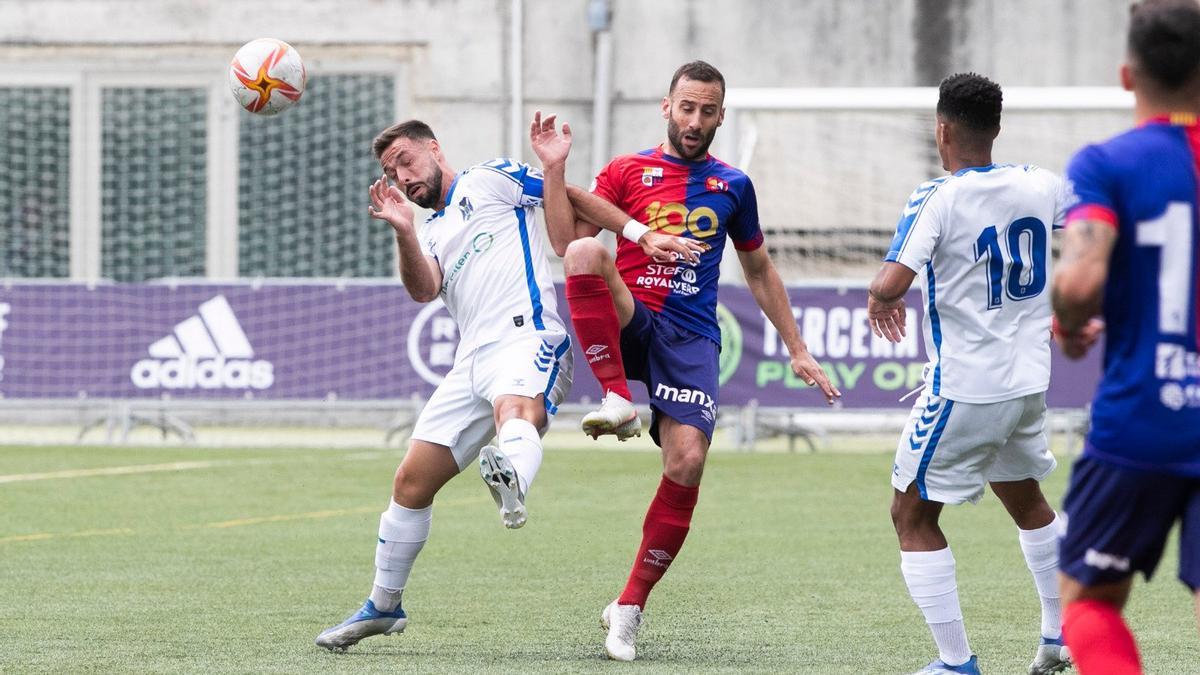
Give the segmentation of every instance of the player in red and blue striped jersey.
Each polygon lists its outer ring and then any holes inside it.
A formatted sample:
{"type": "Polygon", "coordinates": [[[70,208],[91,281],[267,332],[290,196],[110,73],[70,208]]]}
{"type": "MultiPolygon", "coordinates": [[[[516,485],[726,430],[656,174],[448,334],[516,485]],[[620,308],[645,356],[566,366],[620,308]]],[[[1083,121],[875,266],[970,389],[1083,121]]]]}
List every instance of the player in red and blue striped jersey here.
{"type": "MultiPolygon", "coordinates": [[[[799,333],[784,286],[763,245],[753,184],[743,172],[707,154],[723,115],[724,78],[712,65],[697,61],[677,69],[661,108],[668,129],[665,142],[657,148],[616,158],[598,174],[592,191],[634,218],[622,228],[588,208],[588,203],[570,194],[579,221],[573,232],[550,231],[551,241],[564,260],[572,322],[593,372],[606,392],[602,407],[584,418],[584,430],[593,436],[615,432],[619,438],[641,430],[625,377],[641,380],[647,386],[652,414],[650,433],[663,452],[664,473],[645,520],[642,541],[625,589],[601,615],[609,631],[604,647],[611,658],[628,661],[636,657],[635,640],[647,597],[681,549],[689,528],[717,412],[720,335],[716,316],[717,286],[727,238],[732,240],[752,294],[789,349],[792,370],[808,384],[818,386],[831,403],[839,394],[810,354],[799,333]],[[615,257],[594,238],[600,225],[623,234],[615,257]],[[669,243],[686,242],[685,257],[676,261],[669,256],[669,243]]],[[[547,208],[555,200],[547,183],[547,208]]]]}
{"type": "Polygon", "coordinates": [[[1181,520],[1179,578],[1194,592],[1200,613],[1200,324],[1200,184],[1200,6],[1193,0],[1149,0],[1135,7],[1131,17],[1126,64],[1121,67],[1122,84],[1135,94],[1138,126],[1101,144],[1084,147],[1072,161],[1067,172],[1079,202],[1068,212],[1066,240],[1053,287],[1058,339],[1069,356],[1081,356],[1105,330],[1104,372],[1092,406],[1092,425],[1082,457],[1075,464],[1065,505],[1069,520],[1059,559],[1063,576],[1064,634],[1081,673],[1141,673],[1136,643],[1120,615],[1138,571],[1149,578],[1160,560],[1169,530],[1181,520]]]}

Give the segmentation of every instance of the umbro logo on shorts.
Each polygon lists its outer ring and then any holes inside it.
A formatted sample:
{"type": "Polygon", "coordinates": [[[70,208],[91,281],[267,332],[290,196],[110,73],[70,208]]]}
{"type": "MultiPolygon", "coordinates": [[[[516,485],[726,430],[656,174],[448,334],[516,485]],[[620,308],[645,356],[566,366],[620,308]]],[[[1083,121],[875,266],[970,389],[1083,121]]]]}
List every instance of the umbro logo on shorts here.
{"type": "Polygon", "coordinates": [[[1090,548],[1085,552],[1084,563],[1088,566],[1103,570],[1113,569],[1122,572],[1128,572],[1130,568],[1130,558],[1097,551],[1094,549],[1090,548]]]}

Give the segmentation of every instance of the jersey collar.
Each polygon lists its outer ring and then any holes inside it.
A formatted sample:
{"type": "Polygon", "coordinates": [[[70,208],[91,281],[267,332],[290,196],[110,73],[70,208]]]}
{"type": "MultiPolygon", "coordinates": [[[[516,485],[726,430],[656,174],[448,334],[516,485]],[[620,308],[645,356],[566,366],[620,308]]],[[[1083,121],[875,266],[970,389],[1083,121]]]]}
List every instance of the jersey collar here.
{"type": "Polygon", "coordinates": [[[443,215],[445,208],[451,204],[452,198],[457,184],[463,172],[457,172],[448,191],[442,208],[438,210],[435,214],[437,216],[443,215]]]}
{"type": "Polygon", "coordinates": [[[1178,126],[1193,126],[1197,124],[1198,119],[1196,114],[1184,112],[1177,112],[1151,117],[1141,121],[1137,126],[1145,126],[1153,124],[1160,124],[1178,126]]]}
{"type": "Polygon", "coordinates": [[[656,149],[654,154],[659,158],[663,159],[669,162],[685,166],[700,166],[709,163],[713,158],[711,154],[707,153],[703,159],[699,160],[689,160],[673,156],[666,153],[664,145],[660,144],[656,149]]]}
{"type": "Polygon", "coordinates": [[[968,167],[961,169],[953,174],[955,176],[961,176],[971,172],[985,173],[995,169],[999,166],[994,163],[988,165],[979,167],[968,167]]]}

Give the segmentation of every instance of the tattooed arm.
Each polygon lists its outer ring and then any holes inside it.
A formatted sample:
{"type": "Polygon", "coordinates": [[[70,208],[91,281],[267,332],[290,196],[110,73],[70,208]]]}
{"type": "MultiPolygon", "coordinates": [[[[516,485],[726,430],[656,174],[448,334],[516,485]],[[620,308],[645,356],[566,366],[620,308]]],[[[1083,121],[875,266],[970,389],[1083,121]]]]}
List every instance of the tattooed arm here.
{"type": "Polygon", "coordinates": [[[1066,230],[1062,254],[1056,268],[1052,292],[1052,302],[1057,322],[1056,336],[1067,355],[1076,358],[1082,356],[1098,337],[1104,325],[1097,317],[1101,312],[1104,286],[1107,278],[1110,258],[1118,234],[1114,225],[1098,220],[1084,219],[1073,222],[1066,230]]]}
{"type": "Polygon", "coordinates": [[[1117,230],[1111,225],[1102,221],[1086,219],[1074,222],[1067,228],[1061,257],[1056,267],[1052,296],[1053,306],[1061,328],[1069,332],[1082,328],[1090,318],[1100,313],[1104,286],[1108,273],[1109,261],[1117,236],[1117,230]]]}

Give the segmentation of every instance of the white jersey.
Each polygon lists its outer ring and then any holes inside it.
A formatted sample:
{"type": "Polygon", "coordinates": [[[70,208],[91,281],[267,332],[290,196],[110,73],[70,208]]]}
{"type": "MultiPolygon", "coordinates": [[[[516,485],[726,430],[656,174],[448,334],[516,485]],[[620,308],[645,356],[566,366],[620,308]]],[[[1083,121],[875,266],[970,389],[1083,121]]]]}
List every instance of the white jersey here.
{"type": "Polygon", "coordinates": [[[448,192],[444,208],[428,217],[418,234],[426,255],[436,258],[443,275],[440,296],[461,333],[455,361],[480,347],[512,335],[545,330],[567,332],[556,310],[556,293],[546,255],[545,235],[534,219],[534,207],[542,206],[543,186],[541,171],[510,159],[498,159],[466,169],[457,175],[448,192]]]}
{"type": "Polygon", "coordinates": [[[966,169],[922,184],[913,193],[903,211],[886,260],[900,263],[918,273],[926,310],[923,323],[925,346],[930,360],[924,379],[932,395],[969,403],[999,402],[1047,390],[1050,376],[1051,274],[1050,233],[1063,225],[1066,195],[1059,176],[1035,166],[993,165],[966,169]]]}

